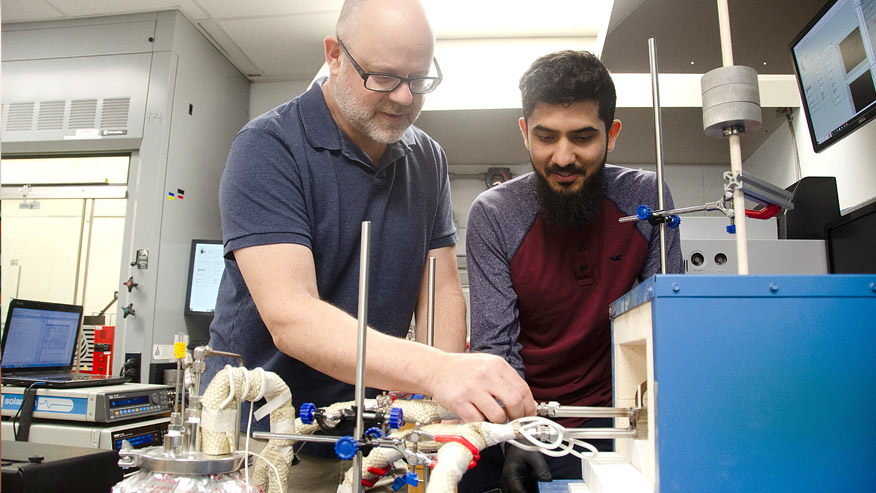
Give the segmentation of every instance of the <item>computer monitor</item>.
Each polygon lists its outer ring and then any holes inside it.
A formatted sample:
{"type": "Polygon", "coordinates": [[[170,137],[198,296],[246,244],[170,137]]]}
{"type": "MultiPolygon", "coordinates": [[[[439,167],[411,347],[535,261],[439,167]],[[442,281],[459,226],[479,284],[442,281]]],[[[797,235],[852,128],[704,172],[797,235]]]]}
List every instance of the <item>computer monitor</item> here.
{"type": "Polygon", "coordinates": [[[824,239],[824,228],[825,224],[840,217],[840,210],[836,178],[831,176],[807,176],[786,188],[792,195],[793,209],[785,210],[777,215],[778,239],[824,239]]]}
{"type": "Polygon", "coordinates": [[[826,244],[828,256],[829,273],[845,274],[860,273],[876,273],[876,215],[876,199],[875,199],[829,223],[825,227],[826,244]]]}
{"type": "Polygon", "coordinates": [[[852,0],[830,0],[794,39],[790,45],[797,81],[814,151],[819,152],[838,141],[876,117],[876,18],[876,10],[871,3],[852,0]]]}
{"type": "Polygon", "coordinates": [[[224,269],[223,245],[221,240],[214,240],[194,239],[191,243],[191,248],[187,284],[185,308],[185,316],[212,316],[215,309],[219,286],[224,269]]]}

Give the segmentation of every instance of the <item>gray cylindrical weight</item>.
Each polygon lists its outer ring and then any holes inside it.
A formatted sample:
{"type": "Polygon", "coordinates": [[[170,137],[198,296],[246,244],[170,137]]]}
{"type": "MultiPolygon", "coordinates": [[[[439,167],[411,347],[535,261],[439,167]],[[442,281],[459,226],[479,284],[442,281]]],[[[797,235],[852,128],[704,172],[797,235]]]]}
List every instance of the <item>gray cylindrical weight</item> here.
{"type": "Polygon", "coordinates": [[[701,80],[703,107],[703,126],[705,134],[714,137],[724,137],[726,129],[743,130],[755,130],[760,128],[762,120],[759,96],[757,73],[753,68],[742,66],[726,66],[711,71],[705,74],[701,80]]]}

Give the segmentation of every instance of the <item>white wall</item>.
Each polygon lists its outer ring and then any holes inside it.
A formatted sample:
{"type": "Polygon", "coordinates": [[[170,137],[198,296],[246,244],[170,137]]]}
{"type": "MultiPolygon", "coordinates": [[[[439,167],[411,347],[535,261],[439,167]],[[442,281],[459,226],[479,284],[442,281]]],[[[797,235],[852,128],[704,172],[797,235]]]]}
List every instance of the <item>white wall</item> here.
{"type": "Polygon", "coordinates": [[[259,82],[250,84],[249,105],[249,115],[251,119],[275,107],[288,101],[304,92],[308,87],[311,79],[305,80],[278,82],[259,82]]]}
{"type": "MultiPolygon", "coordinates": [[[[844,210],[853,207],[876,197],[876,123],[864,126],[837,143],[817,154],[813,150],[808,129],[803,112],[798,108],[792,112],[794,134],[796,138],[802,176],[836,176],[840,208],[844,210]]],[[[788,125],[783,125],[768,138],[761,147],[746,159],[743,164],[743,169],[780,187],[787,187],[798,180],[795,168],[794,146],[791,131],[788,125]]]]}

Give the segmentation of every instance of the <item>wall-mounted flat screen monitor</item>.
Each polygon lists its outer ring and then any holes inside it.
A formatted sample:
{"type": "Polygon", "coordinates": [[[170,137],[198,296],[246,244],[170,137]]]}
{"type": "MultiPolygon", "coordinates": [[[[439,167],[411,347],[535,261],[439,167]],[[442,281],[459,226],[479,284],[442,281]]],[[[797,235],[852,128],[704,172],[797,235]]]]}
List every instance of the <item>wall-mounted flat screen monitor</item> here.
{"type": "Polygon", "coordinates": [[[817,153],[835,143],[876,117],[876,29],[876,2],[865,0],[830,0],[795,38],[790,45],[799,89],[813,147],[817,153]]]}
{"type": "Polygon", "coordinates": [[[219,286],[224,269],[223,245],[221,240],[210,240],[192,239],[186,292],[185,315],[196,316],[212,316],[215,309],[219,286]]]}

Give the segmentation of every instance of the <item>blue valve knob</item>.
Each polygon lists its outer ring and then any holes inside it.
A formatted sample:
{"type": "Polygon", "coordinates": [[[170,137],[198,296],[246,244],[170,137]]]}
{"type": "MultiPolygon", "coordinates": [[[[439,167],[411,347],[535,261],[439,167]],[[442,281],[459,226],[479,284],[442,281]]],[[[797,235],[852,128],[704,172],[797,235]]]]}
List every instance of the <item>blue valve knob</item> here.
{"type": "Polygon", "coordinates": [[[388,421],[389,428],[394,429],[400,429],[404,424],[403,413],[402,409],[397,407],[393,407],[390,411],[389,422],[388,421]]]}
{"type": "Polygon", "coordinates": [[[652,210],[650,206],[646,205],[639,205],[636,210],[636,216],[641,220],[645,220],[649,218],[652,214],[652,210]]]}
{"type": "Polygon", "coordinates": [[[675,228],[679,226],[681,221],[679,216],[677,215],[672,215],[668,217],[667,222],[667,226],[670,228],[675,228]]]}
{"type": "Polygon", "coordinates": [[[312,424],[314,421],[315,404],[311,403],[303,403],[300,408],[299,412],[299,416],[303,424],[312,424]]]}
{"type": "Polygon", "coordinates": [[[407,484],[414,487],[418,486],[419,482],[419,480],[417,474],[413,472],[408,472],[404,477],[407,484]]]}
{"type": "Polygon", "coordinates": [[[419,482],[418,476],[412,472],[407,472],[404,476],[400,476],[396,477],[393,483],[392,488],[393,491],[398,491],[406,485],[414,486],[414,487],[418,486],[419,482]]]}
{"type": "Polygon", "coordinates": [[[369,436],[373,438],[380,438],[384,436],[384,435],[381,429],[376,427],[370,427],[372,428],[368,428],[365,432],[365,435],[369,436]]]}
{"type": "Polygon", "coordinates": [[[347,436],[339,438],[335,445],[335,452],[338,458],[342,460],[350,460],[355,456],[359,449],[358,442],[353,437],[347,436]]]}
{"type": "Polygon", "coordinates": [[[391,487],[393,491],[398,491],[403,487],[406,485],[406,481],[404,477],[403,476],[400,476],[396,477],[391,487]]]}
{"type": "Polygon", "coordinates": [[[731,224],[726,227],[726,231],[730,234],[735,234],[736,232],[735,224],[731,224]]]}

